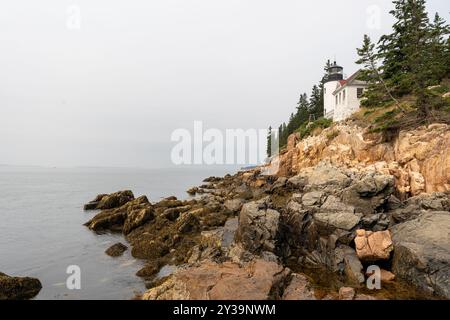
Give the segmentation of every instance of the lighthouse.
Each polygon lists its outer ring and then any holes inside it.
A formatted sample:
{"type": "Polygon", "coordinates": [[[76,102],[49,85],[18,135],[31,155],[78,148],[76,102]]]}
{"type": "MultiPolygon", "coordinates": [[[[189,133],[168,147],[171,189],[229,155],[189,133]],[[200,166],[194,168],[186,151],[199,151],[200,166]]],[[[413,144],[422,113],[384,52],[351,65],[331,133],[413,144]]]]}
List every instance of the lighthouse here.
{"type": "Polygon", "coordinates": [[[335,97],[334,92],[338,86],[344,81],[343,71],[343,67],[337,65],[336,61],[328,67],[327,73],[324,79],[324,92],[323,90],[324,98],[324,114],[326,118],[330,119],[334,119],[334,115],[336,108],[337,102],[335,97]]]}

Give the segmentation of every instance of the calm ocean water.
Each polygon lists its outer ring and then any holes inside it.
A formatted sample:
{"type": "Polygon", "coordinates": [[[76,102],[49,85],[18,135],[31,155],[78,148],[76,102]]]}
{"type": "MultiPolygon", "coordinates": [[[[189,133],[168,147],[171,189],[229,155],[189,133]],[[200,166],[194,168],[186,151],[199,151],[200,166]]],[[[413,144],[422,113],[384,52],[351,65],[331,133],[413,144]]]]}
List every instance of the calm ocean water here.
{"type": "Polygon", "coordinates": [[[147,195],[150,201],[155,201],[163,197],[174,195],[180,198],[186,198],[185,190],[194,185],[199,185],[206,176],[221,175],[234,172],[229,168],[215,168],[165,169],[160,170],[85,168],[65,169],[26,168],[0,166],[0,271],[10,275],[38,277],[44,286],[36,299],[130,299],[137,293],[145,291],[144,282],[134,274],[144,263],[131,257],[129,250],[120,258],[112,258],[103,253],[109,246],[119,241],[126,243],[122,236],[113,234],[97,235],[82,225],[96,213],[82,211],[83,204],[94,198],[98,193],[108,193],[126,189],[132,190],[136,196],[147,195]],[[81,269],[81,290],[70,290],[66,288],[66,270],[69,265],[78,265],[81,269]]]}

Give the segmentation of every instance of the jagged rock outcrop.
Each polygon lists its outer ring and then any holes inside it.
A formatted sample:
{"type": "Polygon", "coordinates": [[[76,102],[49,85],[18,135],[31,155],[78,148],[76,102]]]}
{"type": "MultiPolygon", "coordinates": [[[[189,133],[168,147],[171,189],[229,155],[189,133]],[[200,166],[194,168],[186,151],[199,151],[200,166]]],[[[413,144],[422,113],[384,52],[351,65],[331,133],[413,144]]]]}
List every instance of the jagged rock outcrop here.
{"type": "Polygon", "coordinates": [[[194,266],[178,271],[162,284],[147,291],[142,297],[143,300],[263,300],[279,298],[279,288],[284,288],[286,282],[290,274],[289,270],[274,262],[258,259],[248,263],[243,266],[231,262],[227,262],[220,264],[208,261],[203,263],[199,266],[194,266]]]}
{"type": "Polygon", "coordinates": [[[239,216],[239,224],[236,236],[236,241],[241,243],[245,249],[253,253],[259,253],[263,251],[273,252],[275,249],[275,243],[278,231],[280,214],[275,210],[269,208],[269,204],[267,199],[255,202],[250,202],[244,205],[239,216]]]}
{"type": "Polygon", "coordinates": [[[129,190],[124,191],[120,191],[115,193],[109,194],[102,194],[98,195],[95,199],[88,203],[84,205],[84,210],[93,210],[97,209],[101,210],[117,208],[121,206],[134,199],[134,194],[129,190]]]}
{"type": "Polygon", "coordinates": [[[12,277],[0,272],[0,300],[17,300],[30,299],[34,297],[39,293],[42,288],[42,284],[39,280],[35,278],[25,277],[12,277]]]}
{"type": "MultiPolygon", "coordinates": [[[[126,234],[153,218],[153,209],[146,196],[143,196],[136,199],[133,198],[119,207],[112,209],[106,209],[100,212],[84,225],[88,227],[92,230],[97,231],[107,230],[124,232],[126,234]]],[[[114,195],[121,194],[121,191],[112,195],[114,197],[114,195]]]]}
{"type": "Polygon", "coordinates": [[[397,207],[392,211],[392,216],[395,222],[399,223],[416,218],[419,214],[429,211],[450,211],[450,198],[448,194],[444,193],[433,193],[431,194],[423,194],[408,199],[397,207]]]}
{"type": "MultiPolygon", "coordinates": [[[[288,245],[289,249],[284,248],[285,255],[296,256],[305,264],[309,266],[325,265],[334,270],[344,272],[345,266],[351,265],[356,266],[354,259],[348,258],[346,263],[338,248],[351,245],[357,229],[368,228],[375,230],[386,230],[390,223],[390,217],[385,211],[394,190],[392,176],[385,175],[375,172],[368,172],[360,173],[347,169],[337,167],[328,163],[321,163],[316,166],[304,170],[300,175],[296,176],[297,180],[304,181],[303,194],[294,193],[282,214],[282,238],[279,242],[288,245]],[[330,184],[325,183],[330,180],[330,184]]],[[[354,282],[360,283],[365,278],[358,275],[353,277],[354,282]]],[[[361,274],[361,269],[347,274],[361,274]]],[[[347,269],[355,271],[358,267],[347,269]]]]}
{"type": "Polygon", "coordinates": [[[392,268],[395,275],[430,293],[436,294],[450,299],[450,212],[446,211],[438,212],[427,212],[420,215],[416,218],[394,226],[391,229],[394,245],[394,252],[392,268]]]}

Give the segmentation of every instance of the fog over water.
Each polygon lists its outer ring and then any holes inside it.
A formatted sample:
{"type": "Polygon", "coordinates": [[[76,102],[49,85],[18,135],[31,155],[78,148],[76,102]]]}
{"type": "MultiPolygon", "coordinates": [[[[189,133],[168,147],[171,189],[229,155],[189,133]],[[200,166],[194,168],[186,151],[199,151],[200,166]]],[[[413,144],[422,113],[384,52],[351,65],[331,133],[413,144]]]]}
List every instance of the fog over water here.
{"type": "Polygon", "coordinates": [[[105,254],[105,250],[116,242],[127,243],[121,234],[96,234],[83,225],[98,212],[83,212],[83,204],[93,199],[97,194],[129,189],[133,190],[135,196],[147,195],[152,202],[173,194],[181,199],[188,197],[185,191],[188,187],[201,184],[204,177],[215,174],[222,175],[233,170],[213,169],[110,169],[89,168],[61,169],[0,167],[0,256],[0,272],[13,276],[26,276],[37,277],[41,282],[43,287],[36,299],[130,299],[137,293],[145,291],[144,281],[134,274],[144,266],[144,261],[132,258],[129,249],[121,257],[113,258],[105,254]],[[69,290],[65,283],[70,274],[66,273],[68,266],[79,266],[81,273],[81,290],[69,290]]]}
{"type": "MultiPolygon", "coordinates": [[[[233,0],[227,1],[209,0],[107,1],[18,0],[3,3],[0,13],[0,112],[0,164],[58,166],[170,167],[171,132],[179,127],[193,130],[194,120],[203,121],[205,128],[252,128],[259,129],[277,125],[286,120],[295,107],[301,92],[309,93],[312,86],[321,79],[325,60],[336,58],[348,75],[355,71],[356,47],[360,46],[364,32],[375,38],[391,29],[390,0],[302,1],[233,0]]],[[[428,0],[429,12],[439,11],[448,21],[448,0],[428,0]]]]}

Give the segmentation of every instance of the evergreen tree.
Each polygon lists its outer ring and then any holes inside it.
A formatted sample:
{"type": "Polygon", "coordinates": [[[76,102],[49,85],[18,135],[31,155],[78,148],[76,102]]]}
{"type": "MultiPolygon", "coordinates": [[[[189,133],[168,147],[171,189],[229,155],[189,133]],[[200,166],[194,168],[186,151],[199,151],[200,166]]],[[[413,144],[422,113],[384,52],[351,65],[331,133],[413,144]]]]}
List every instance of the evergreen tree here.
{"type": "Polygon", "coordinates": [[[438,13],[436,13],[433,22],[430,27],[431,29],[431,36],[430,51],[431,57],[430,66],[434,84],[439,84],[442,79],[450,76],[450,60],[448,54],[448,44],[450,31],[450,27],[446,24],[445,20],[440,17],[438,13]]]}
{"type": "Polygon", "coordinates": [[[314,85],[312,89],[312,90],[309,103],[309,111],[310,115],[312,115],[315,120],[319,118],[323,115],[323,94],[317,85],[314,85]]]}
{"type": "Polygon", "coordinates": [[[278,129],[278,140],[280,144],[280,146],[282,146],[281,142],[283,133],[283,127],[281,124],[278,129]]]}
{"type": "Polygon", "coordinates": [[[308,98],[306,93],[304,93],[300,95],[299,101],[297,104],[297,115],[299,124],[298,126],[309,120],[309,103],[308,98]]]}
{"type": "Polygon", "coordinates": [[[293,113],[291,113],[288,124],[287,125],[287,131],[286,135],[288,136],[292,133],[297,129],[296,124],[297,120],[293,113]]]}
{"type": "Polygon", "coordinates": [[[427,37],[429,21],[425,8],[425,0],[394,0],[395,9],[390,12],[396,20],[393,26],[393,33],[381,36],[379,44],[379,52],[380,56],[383,60],[382,70],[384,79],[394,88],[396,95],[400,96],[411,92],[414,85],[413,74],[417,73],[418,69],[424,67],[424,52],[426,52],[425,46],[427,37]]]}
{"type": "Polygon", "coordinates": [[[436,56],[433,43],[433,27],[430,25],[429,20],[425,7],[425,0],[394,0],[395,9],[390,12],[397,19],[393,26],[393,33],[380,37],[379,54],[383,61],[383,78],[389,86],[394,88],[393,92],[398,96],[413,92],[417,98],[416,104],[421,117],[430,117],[430,94],[426,87],[436,82],[440,76],[438,75],[436,63],[432,61],[436,56]]]}
{"type": "Polygon", "coordinates": [[[325,74],[324,79],[325,79],[328,74],[328,71],[329,69],[332,65],[330,60],[328,59],[324,67],[325,74]]]}
{"type": "Polygon", "coordinates": [[[445,48],[444,55],[446,62],[447,60],[446,67],[446,73],[447,77],[450,77],[450,62],[449,64],[450,58],[450,36],[448,39],[447,37],[447,42],[445,48]]]}
{"type": "Polygon", "coordinates": [[[267,136],[267,146],[266,153],[269,158],[272,156],[272,128],[273,127],[269,126],[267,136]]]}
{"type": "Polygon", "coordinates": [[[378,65],[378,57],[375,51],[375,46],[368,35],[364,35],[364,38],[362,47],[357,49],[357,53],[360,58],[355,62],[363,66],[361,73],[360,78],[368,83],[368,87],[365,94],[366,99],[362,103],[372,106],[382,106],[385,100],[385,96],[387,96],[396,104],[398,108],[402,109],[397,99],[392,94],[391,90],[381,75],[379,66],[378,65]]]}

